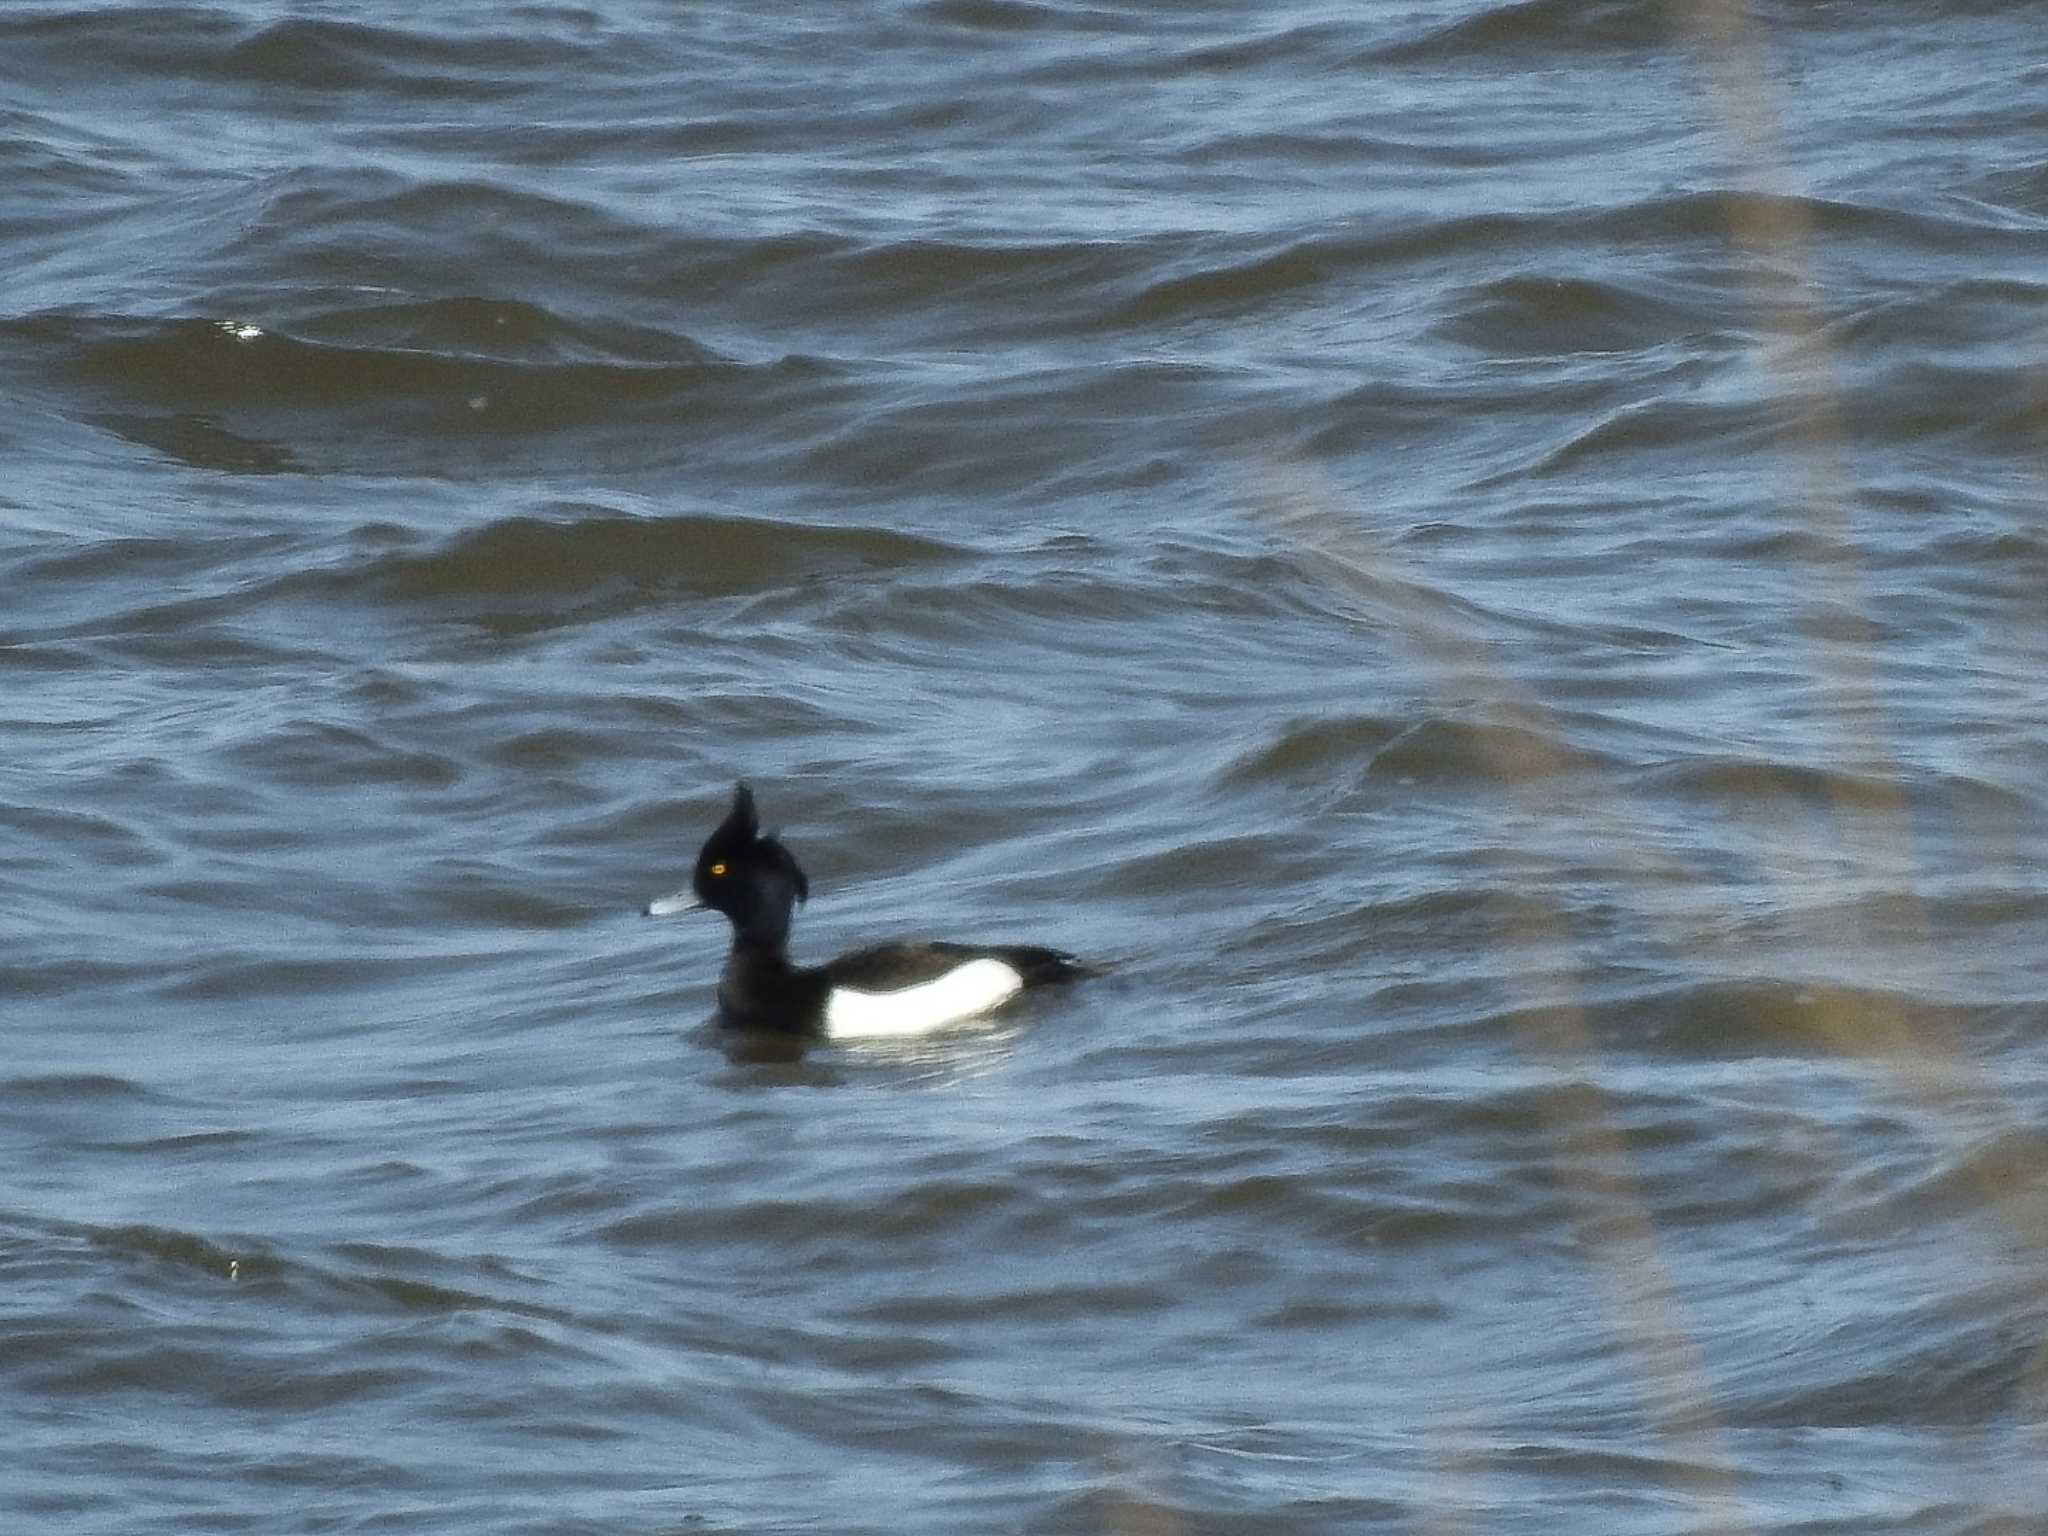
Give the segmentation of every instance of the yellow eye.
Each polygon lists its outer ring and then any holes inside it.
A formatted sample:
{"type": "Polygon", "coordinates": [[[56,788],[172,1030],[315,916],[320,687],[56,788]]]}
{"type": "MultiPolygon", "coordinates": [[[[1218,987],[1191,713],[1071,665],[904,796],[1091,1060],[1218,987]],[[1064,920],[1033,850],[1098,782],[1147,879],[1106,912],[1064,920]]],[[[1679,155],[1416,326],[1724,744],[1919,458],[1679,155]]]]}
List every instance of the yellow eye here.
{"type": "Polygon", "coordinates": [[[726,864],[722,862],[712,864],[709,868],[708,873],[712,876],[717,877],[721,877],[726,874],[727,870],[726,864]]]}

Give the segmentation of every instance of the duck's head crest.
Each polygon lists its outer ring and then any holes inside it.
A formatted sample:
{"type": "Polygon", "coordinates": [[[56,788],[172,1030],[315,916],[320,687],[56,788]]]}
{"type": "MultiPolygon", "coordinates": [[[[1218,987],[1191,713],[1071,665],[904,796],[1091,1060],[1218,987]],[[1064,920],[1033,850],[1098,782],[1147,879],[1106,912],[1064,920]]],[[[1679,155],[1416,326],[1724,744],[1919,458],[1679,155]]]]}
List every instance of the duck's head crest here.
{"type": "Polygon", "coordinates": [[[708,837],[698,855],[692,885],[702,903],[734,916],[753,908],[762,897],[777,898],[784,890],[798,902],[808,899],[808,879],[790,852],[773,833],[762,833],[751,788],[744,780],[736,785],[731,808],[723,822],[708,837]]]}

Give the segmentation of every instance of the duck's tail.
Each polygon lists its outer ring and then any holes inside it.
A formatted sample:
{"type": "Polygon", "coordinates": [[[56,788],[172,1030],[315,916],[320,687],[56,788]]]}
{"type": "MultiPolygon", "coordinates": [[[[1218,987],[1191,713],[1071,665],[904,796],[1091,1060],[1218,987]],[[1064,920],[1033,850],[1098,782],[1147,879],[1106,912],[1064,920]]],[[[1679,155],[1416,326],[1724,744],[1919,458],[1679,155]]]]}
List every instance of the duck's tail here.
{"type": "Polygon", "coordinates": [[[1068,983],[1105,974],[1105,968],[1090,964],[1067,952],[1032,946],[1005,946],[989,952],[1017,971],[1025,987],[1068,983]]]}

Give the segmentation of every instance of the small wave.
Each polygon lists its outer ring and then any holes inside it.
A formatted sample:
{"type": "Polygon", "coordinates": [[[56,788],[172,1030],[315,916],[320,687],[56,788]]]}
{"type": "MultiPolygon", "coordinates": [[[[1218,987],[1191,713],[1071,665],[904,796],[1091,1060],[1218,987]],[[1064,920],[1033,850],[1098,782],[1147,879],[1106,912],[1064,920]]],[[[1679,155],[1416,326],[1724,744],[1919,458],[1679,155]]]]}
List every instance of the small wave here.
{"type": "Polygon", "coordinates": [[[462,779],[462,768],[446,754],[398,746],[357,727],[316,719],[299,719],[277,723],[255,739],[235,744],[227,755],[268,782],[314,786],[340,784],[362,785],[381,784],[425,790],[450,789],[462,779]]]}
{"type": "Polygon", "coordinates": [[[849,1237],[881,1236],[901,1240],[933,1241],[965,1235],[994,1222],[1029,1222],[1043,1207],[1032,1191],[1010,1185],[934,1179],[893,1191],[864,1191],[859,1198],[835,1200],[822,1191],[803,1198],[748,1199],[713,1208],[697,1203],[624,1217],[599,1229],[602,1240],[629,1249],[713,1240],[730,1240],[778,1246],[836,1242],[849,1237]]]}
{"type": "Polygon", "coordinates": [[[2048,284],[1990,277],[1964,280],[1864,307],[1827,327],[1825,338],[1834,347],[1874,352],[1896,350],[1917,358],[1946,355],[1960,361],[1989,349],[1994,353],[2010,349],[2026,353],[2016,362],[2032,363],[2037,359],[2023,345],[2015,347],[2016,338],[2024,336],[2030,323],[2048,307],[2048,284]]]}
{"type": "Polygon", "coordinates": [[[490,99],[530,88],[528,76],[576,67],[562,39],[524,38],[498,28],[473,28],[458,34],[312,18],[295,18],[269,25],[203,61],[208,71],[226,80],[326,91],[377,92],[422,99],[490,99]]]}
{"type": "Polygon", "coordinates": [[[1372,50],[1368,57],[1378,63],[1421,63],[1454,60],[1469,62],[1476,56],[1508,53],[1520,64],[1546,51],[1568,53],[1669,50],[1674,28],[1669,7],[1660,0],[1515,0],[1486,8],[1447,24],[1428,25],[1372,50]]]}
{"type": "Polygon", "coordinates": [[[231,431],[209,417],[182,413],[148,415],[101,412],[86,419],[108,431],[192,467],[236,473],[269,474],[302,471],[306,466],[286,447],[231,431]]]}
{"type": "Polygon", "coordinates": [[[1315,287],[1340,273],[1347,253],[1321,241],[1309,241],[1250,259],[1214,262],[1196,271],[1154,281],[1135,297],[1118,307],[1107,319],[1111,325],[1141,327],[1171,323],[1184,318],[1237,313],[1294,290],[1315,287]]]}
{"type": "Polygon", "coordinates": [[[1612,757],[1583,748],[1536,724],[1432,717],[1402,732],[1373,755],[1367,768],[1371,774],[1429,783],[1467,781],[1509,785],[1576,774],[1611,774],[1618,765],[1612,757]]]}
{"type": "Polygon", "coordinates": [[[88,1073],[69,1074],[55,1073],[0,1078],[0,1099],[29,1103],[66,1102],[85,1100],[139,1099],[149,1097],[149,1090],[132,1080],[108,1074],[88,1073]]]}
{"type": "Polygon", "coordinates": [[[88,384],[124,394],[139,394],[197,412],[225,407],[330,406],[430,395],[465,404],[480,422],[586,419],[621,401],[674,396],[750,372],[682,338],[666,338],[667,358],[656,358],[644,332],[625,340],[537,315],[529,307],[474,300],[371,312],[362,323],[332,315],[309,323],[307,330],[350,339],[313,339],[223,320],[80,319],[45,317],[25,325],[66,351],[69,371],[88,384]]]}
{"type": "Polygon", "coordinates": [[[18,963],[0,962],[0,994],[18,1000],[78,995],[108,997],[120,995],[130,987],[148,981],[161,972],[157,964],[146,962],[126,963],[59,954],[47,960],[18,963]]]}
{"type": "Polygon", "coordinates": [[[281,1266],[264,1251],[228,1248],[190,1231],[143,1224],[89,1229],[88,1236],[93,1246],[121,1255],[154,1260],[227,1279],[232,1277],[261,1278],[276,1274],[281,1266]]]}
{"type": "Polygon", "coordinates": [[[69,9],[9,7],[0,21],[0,37],[17,49],[38,51],[54,66],[47,74],[60,78],[84,68],[99,74],[114,65],[146,75],[200,71],[246,34],[246,29],[223,8],[190,4],[142,4],[115,11],[77,5],[69,9]]]}
{"type": "Polygon", "coordinates": [[[2033,459],[2048,447],[2048,387],[2038,366],[2030,360],[2001,364],[1918,360],[1888,368],[1851,394],[1849,422],[1864,435],[1890,443],[1911,439],[1946,439],[2033,459]]]}
{"type": "Polygon", "coordinates": [[[1781,440],[1792,418],[1788,411],[1761,400],[1716,400],[1667,397],[1622,405],[1606,411],[1587,426],[1578,429],[1530,463],[1517,467],[1500,480],[1564,474],[1592,461],[1673,449],[1684,445],[1711,442],[1727,453],[1762,450],[1781,440]]]}
{"type": "Polygon", "coordinates": [[[1788,979],[1765,981],[1735,980],[1627,990],[1617,995],[1579,999],[1566,1006],[1531,1005],[1488,1013],[1478,1027],[1523,1039],[1546,1040],[1568,1025],[1571,1036],[1588,1036],[1608,1050],[1703,1060],[1883,1054],[1908,1039],[1913,1020],[1926,1021],[1927,1029],[1915,1032],[1926,1050],[1937,1051],[1955,1030],[1999,1023],[1995,1008],[1959,1008],[1948,1001],[1882,987],[1788,979]],[[1884,1030],[1862,1028],[1858,1021],[1883,1022],[1884,1030]]]}
{"type": "Polygon", "coordinates": [[[1299,1466],[1289,1466],[1290,1475],[1260,1500],[1248,1498],[1241,1469],[1220,1489],[1206,1489],[1211,1498],[1137,1488],[1115,1478],[1050,1498],[1019,1528],[1023,1536],[1067,1536],[1071,1533],[1129,1533],[1339,1531],[1399,1529],[1413,1521],[1416,1512],[1401,1501],[1351,1491],[1305,1492],[1299,1466]]]}
{"type": "Polygon", "coordinates": [[[1358,59],[1359,26],[1350,18],[1340,21],[1313,21],[1215,42],[1203,43],[1170,56],[1173,72],[1237,72],[1277,65],[1297,67],[1317,65],[1340,68],[1358,59]]]}
{"type": "Polygon", "coordinates": [[[2041,1305],[2037,1294],[1964,1279],[1971,1271],[1964,1247],[1946,1262],[1958,1291],[1938,1297],[1898,1296],[1877,1316],[1829,1305],[1809,1306],[1790,1321],[1755,1312],[1752,1294],[1725,1333],[1717,1332],[1718,1356],[1729,1363],[1716,1370],[1717,1407],[1725,1420],[1748,1425],[1782,1425],[1801,1429],[1867,1427],[1893,1431],[1907,1425],[1921,1438],[1949,1425],[1976,1433],[2014,1411],[2031,1416],[2039,1394],[2041,1305]],[[1788,1359],[1802,1363],[1799,1370],[1787,1371],[1788,1359]]]}
{"type": "Polygon", "coordinates": [[[502,473],[509,455],[548,457],[555,433],[597,434],[607,439],[606,465],[616,470],[618,442],[665,458],[693,439],[731,449],[735,432],[760,432],[805,413],[843,388],[832,365],[792,354],[749,363],[724,358],[676,331],[580,322],[529,305],[465,298],[316,314],[287,329],[233,319],[173,319],[45,314],[0,322],[0,341],[20,341],[60,388],[76,396],[75,418],[194,467],[240,473],[321,473],[354,465],[366,474],[447,473],[450,462],[483,458],[502,473]]]}
{"type": "Polygon", "coordinates": [[[1063,1278],[1037,1286],[999,1280],[985,1288],[942,1294],[916,1294],[896,1297],[851,1309],[850,1316],[860,1322],[919,1327],[971,1324],[990,1315],[1057,1322],[1100,1315],[1156,1313],[1163,1299],[1157,1287],[1136,1281],[1124,1282],[1108,1277],[1093,1279],[1063,1278]]]}
{"type": "Polygon", "coordinates": [[[477,962],[470,957],[357,955],[325,958],[286,958],[231,955],[183,966],[161,989],[166,998],[239,1001],[267,997],[291,1000],[416,982],[424,974],[441,975],[477,962]]]}
{"type": "Polygon", "coordinates": [[[978,31],[1014,32],[1039,30],[1070,25],[1069,14],[1065,8],[1019,0],[926,0],[914,9],[921,18],[937,24],[978,31]]]}
{"type": "Polygon", "coordinates": [[[1377,754],[1409,727],[1404,722],[1386,716],[1296,719],[1281,726],[1270,740],[1240,754],[1225,767],[1222,777],[1227,785],[1248,785],[1269,779],[1305,776],[1321,781],[1348,772],[1361,775],[1377,754]]]}
{"type": "Polygon", "coordinates": [[[930,239],[855,242],[833,241],[794,253],[804,257],[777,287],[797,313],[856,311],[870,316],[939,310],[951,317],[970,316],[979,327],[1004,314],[1027,316],[1034,331],[1057,321],[1060,313],[1085,318],[1143,269],[1152,254],[1148,246],[1110,240],[976,242],[930,239]]]}
{"type": "Polygon", "coordinates": [[[19,50],[35,49],[47,63],[42,77],[60,79],[90,72],[99,79],[111,68],[141,76],[324,91],[379,92],[408,99],[487,98],[529,88],[533,77],[552,78],[574,58],[575,43],[561,34],[543,37],[501,28],[478,28],[457,32],[301,17],[254,26],[226,7],[168,4],[125,8],[116,12],[82,6],[57,12],[39,6],[33,14],[0,22],[0,37],[19,50]]]}
{"type": "MultiPolygon", "coordinates": [[[[2033,236],[1964,203],[1908,207],[1819,196],[1717,187],[1668,195],[1596,209],[1591,216],[1559,221],[1559,229],[1575,232],[1580,239],[1614,243],[1626,248],[1662,246],[1672,241],[1710,241],[1719,248],[1752,247],[1768,252],[1795,234],[1873,241],[1889,248],[1909,247],[1982,256],[1984,247],[2010,247],[2016,255],[2031,251],[2033,236]]],[[[1728,281],[1747,287],[1774,275],[1751,260],[1728,273],[1728,281]]],[[[1794,274],[1778,273],[1778,278],[1791,283],[1794,274]]]]}
{"type": "Polygon", "coordinates": [[[814,525],[762,518],[712,516],[636,517],[601,509],[567,509],[565,517],[508,517],[459,535],[430,551],[385,553],[356,569],[288,578],[286,584],[357,593],[397,605],[429,604],[509,620],[521,613],[549,623],[568,622],[585,604],[663,602],[677,594],[725,595],[762,589],[809,577],[903,570],[954,560],[962,550],[941,541],[873,527],[814,525]]]}
{"type": "Polygon", "coordinates": [[[1170,1186],[1158,1189],[1153,1197],[1175,1222],[1251,1221],[1268,1234],[1290,1232],[1308,1241],[1367,1251],[1414,1247],[1479,1235],[1524,1230],[1555,1221],[1557,1212],[1548,1195],[1531,1200],[1530,1193],[1505,1179],[1454,1186],[1439,1181],[1425,1188],[1410,1185],[1399,1197],[1333,1189],[1322,1170],[1311,1173],[1260,1173],[1210,1180],[1178,1192],[1170,1186]]]}
{"type": "Polygon", "coordinates": [[[1581,278],[1519,276],[1490,282],[1461,298],[1456,316],[1438,329],[1444,338],[1498,356],[1559,356],[1595,352],[1626,352],[1669,343],[1676,337],[1700,327],[1698,307],[1665,299],[1641,287],[1581,278]]]}
{"type": "MultiPolygon", "coordinates": [[[[62,848],[74,855],[88,851],[104,867],[130,869],[148,868],[166,862],[167,856],[150,837],[108,814],[0,800],[0,827],[29,837],[51,849],[62,848]]],[[[43,865],[43,857],[30,860],[11,861],[17,868],[43,865]]]]}
{"type": "MultiPolygon", "coordinates": [[[[1086,323],[1104,328],[1153,327],[1272,308],[1274,304],[1356,282],[1388,268],[1420,260],[1447,267],[1504,249],[1563,247],[1575,249],[1587,245],[1587,216],[1479,214],[1417,219],[1374,225],[1353,223],[1282,242],[1263,237],[1255,246],[1241,239],[1212,241],[1191,260],[1183,242],[1125,252],[1132,269],[1116,279],[1118,298],[1100,308],[1086,323]]],[[[1648,329],[1679,310],[1645,294],[1625,295],[1637,326],[1648,329]]],[[[1628,214],[1617,210],[1613,216],[1624,232],[1602,238],[1627,240],[1628,214]]],[[[1521,299],[1526,292],[1511,281],[1500,285],[1510,298],[1521,299]]],[[[1607,309],[1616,310],[1623,301],[1614,298],[1607,309]]]]}
{"type": "Polygon", "coordinates": [[[1632,780],[1636,790],[1752,810],[1789,803],[1815,809],[1901,811],[1909,802],[1937,802],[1951,810],[1971,809],[2009,814],[2033,814],[2035,802],[2005,787],[1978,777],[1917,771],[1910,777],[1878,767],[1853,768],[1720,755],[1701,755],[1639,771],[1632,780]]]}

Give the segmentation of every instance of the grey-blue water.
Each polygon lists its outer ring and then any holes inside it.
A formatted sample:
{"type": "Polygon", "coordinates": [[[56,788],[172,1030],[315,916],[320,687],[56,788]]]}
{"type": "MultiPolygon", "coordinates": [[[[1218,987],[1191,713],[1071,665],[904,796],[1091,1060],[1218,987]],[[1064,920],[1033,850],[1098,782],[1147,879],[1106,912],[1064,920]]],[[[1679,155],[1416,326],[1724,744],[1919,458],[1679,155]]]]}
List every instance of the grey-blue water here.
{"type": "Polygon", "coordinates": [[[1997,1533],[2048,1527],[2048,23],[2028,0],[1039,3],[6,3],[0,17],[0,1515],[8,1532],[811,1533],[1997,1533]],[[1111,973],[923,1044],[751,1060],[709,1022],[724,924],[646,921],[744,775],[813,877],[801,955],[902,935],[1054,943],[1111,973]]]}

